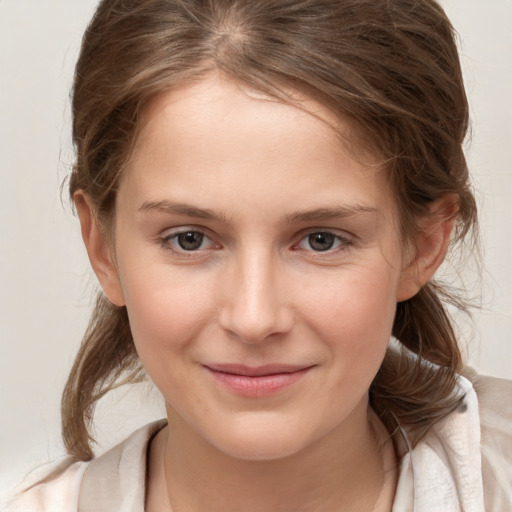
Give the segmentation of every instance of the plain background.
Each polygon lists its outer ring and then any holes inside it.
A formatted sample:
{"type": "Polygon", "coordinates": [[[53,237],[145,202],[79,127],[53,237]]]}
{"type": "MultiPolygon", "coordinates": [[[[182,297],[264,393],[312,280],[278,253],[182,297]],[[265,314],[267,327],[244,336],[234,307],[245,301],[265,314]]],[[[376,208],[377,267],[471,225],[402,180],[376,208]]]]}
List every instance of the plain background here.
{"type": "MultiPolygon", "coordinates": [[[[0,0],[0,393],[0,495],[15,484],[29,469],[63,454],[60,433],[59,403],[61,390],[88,320],[91,296],[96,286],[81,244],[78,222],[71,212],[65,192],[61,203],[60,186],[68,172],[73,156],[70,140],[68,97],[72,74],[82,32],[96,5],[96,0],[0,0]]],[[[477,296],[482,292],[482,309],[474,314],[472,322],[463,321],[461,335],[468,345],[469,360],[480,372],[512,379],[512,160],[511,156],[512,134],[512,0],[442,0],[443,4],[461,37],[461,49],[467,90],[470,99],[473,131],[467,152],[481,208],[485,268],[481,285],[469,274],[470,294],[477,296]]],[[[146,385],[138,390],[119,390],[98,406],[97,433],[101,449],[119,441],[138,426],[165,414],[158,395],[146,385]]]]}

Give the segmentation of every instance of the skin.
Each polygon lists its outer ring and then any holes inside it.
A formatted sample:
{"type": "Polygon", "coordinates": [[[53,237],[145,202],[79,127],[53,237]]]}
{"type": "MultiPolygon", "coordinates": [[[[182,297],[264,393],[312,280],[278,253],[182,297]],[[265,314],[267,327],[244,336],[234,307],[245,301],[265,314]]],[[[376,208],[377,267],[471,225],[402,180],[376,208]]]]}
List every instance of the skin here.
{"type": "Polygon", "coordinates": [[[382,361],[390,338],[396,303],[412,296],[433,274],[444,258],[452,226],[444,203],[436,204],[416,243],[418,249],[412,258],[398,238],[396,207],[386,173],[376,157],[353,158],[327,123],[336,124],[347,133],[351,130],[310,99],[302,98],[302,105],[315,114],[265,98],[220,75],[215,73],[199,82],[158,96],[146,111],[143,129],[118,190],[113,240],[106,240],[94,219],[90,198],[78,191],[75,198],[90,259],[109,301],[127,308],[136,347],[146,371],[165,398],[169,424],[152,443],[149,461],[147,510],[168,510],[171,502],[174,511],[254,511],[371,510],[384,487],[378,510],[391,510],[395,480],[384,480],[386,435],[368,405],[368,389],[382,361]],[[207,367],[225,362],[252,367],[270,364],[289,364],[308,369],[294,384],[264,396],[243,396],[223,386],[207,367]],[[180,246],[186,232],[202,233],[202,245],[191,251],[180,246]],[[313,234],[328,233],[328,250],[318,250],[313,234]]]}

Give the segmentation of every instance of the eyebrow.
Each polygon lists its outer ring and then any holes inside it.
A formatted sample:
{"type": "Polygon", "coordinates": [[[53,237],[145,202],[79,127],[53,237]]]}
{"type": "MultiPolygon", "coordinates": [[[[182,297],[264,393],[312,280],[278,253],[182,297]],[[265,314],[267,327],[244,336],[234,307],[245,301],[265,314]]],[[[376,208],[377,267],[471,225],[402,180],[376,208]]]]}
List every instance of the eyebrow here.
{"type": "Polygon", "coordinates": [[[353,217],[359,214],[373,214],[378,213],[379,209],[362,205],[354,205],[346,206],[341,206],[330,208],[323,208],[307,211],[298,211],[286,217],[287,222],[291,224],[315,221],[321,221],[343,219],[353,217]]]}
{"type": "MultiPolygon", "coordinates": [[[[294,212],[286,217],[287,224],[298,224],[306,222],[342,219],[353,217],[361,213],[374,214],[380,210],[372,207],[361,205],[344,205],[331,208],[322,208],[311,210],[294,212]]],[[[159,201],[145,201],[137,210],[143,212],[154,212],[168,214],[175,214],[184,215],[188,217],[224,223],[226,222],[226,218],[222,213],[218,213],[213,210],[200,208],[186,203],[179,203],[166,200],[159,201]]]]}
{"type": "Polygon", "coordinates": [[[202,209],[186,203],[179,203],[163,200],[161,201],[145,201],[137,210],[143,212],[155,212],[169,214],[176,214],[188,216],[188,217],[220,222],[225,222],[225,218],[223,214],[217,213],[213,210],[209,209],[202,209]]]}

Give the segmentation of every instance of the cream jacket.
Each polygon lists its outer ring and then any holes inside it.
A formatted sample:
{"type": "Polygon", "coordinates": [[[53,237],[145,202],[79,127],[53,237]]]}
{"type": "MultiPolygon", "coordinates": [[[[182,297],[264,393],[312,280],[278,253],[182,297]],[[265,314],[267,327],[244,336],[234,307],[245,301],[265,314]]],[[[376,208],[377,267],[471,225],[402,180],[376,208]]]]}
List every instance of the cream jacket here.
{"type": "MultiPolygon", "coordinates": [[[[408,451],[401,459],[393,512],[512,512],[512,381],[479,376],[470,372],[471,382],[462,376],[459,380],[459,385],[465,396],[463,405],[434,426],[420,443],[413,449],[408,451]]],[[[9,512],[144,512],[146,459],[149,441],[165,424],[164,420],[142,427],[119,445],[90,462],[65,463],[61,475],[47,483],[40,484],[21,494],[8,508],[9,512]]]]}

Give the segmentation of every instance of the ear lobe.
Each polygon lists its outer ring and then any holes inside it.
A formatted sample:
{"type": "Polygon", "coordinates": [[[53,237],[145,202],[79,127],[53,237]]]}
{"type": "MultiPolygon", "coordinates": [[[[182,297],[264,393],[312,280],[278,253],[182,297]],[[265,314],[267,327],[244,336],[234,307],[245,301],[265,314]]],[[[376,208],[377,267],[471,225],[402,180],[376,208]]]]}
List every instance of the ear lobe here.
{"type": "Polygon", "coordinates": [[[418,221],[419,232],[415,240],[415,254],[413,259],[402,272],[397,293],[397,302],[404,301],[414,296],[433,276],[446,257],[458,209],[458,201],[456,196],[451,194],[442,197],[433,203],[430,208],[430,214],[418,221]]]}
{"type": "Polygon", "coordinates": [[[80,189],[74,194],[73,198],[80,222],[82,237],[93,269],[108,300],[116,306],[124,306],[125,302],[120,281],[112,252],[112,248],[108,241],[104,232],[101,228],[95,213],[95,209],[89,196],[80,189]]]}

